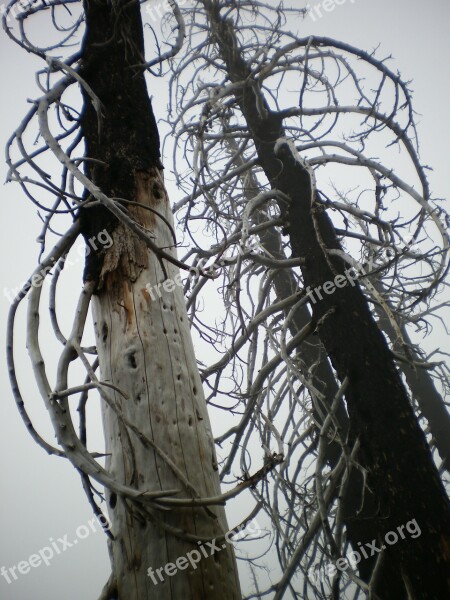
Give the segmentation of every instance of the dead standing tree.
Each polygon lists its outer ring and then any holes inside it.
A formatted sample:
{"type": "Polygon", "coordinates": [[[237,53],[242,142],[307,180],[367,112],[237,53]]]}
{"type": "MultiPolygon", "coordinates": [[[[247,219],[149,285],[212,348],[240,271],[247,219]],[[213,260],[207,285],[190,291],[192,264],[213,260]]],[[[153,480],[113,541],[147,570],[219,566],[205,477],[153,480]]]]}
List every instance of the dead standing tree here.
{"type": "MultiPolygon", "coordinates": [[[[8,28],[8,11],[3,24],[12,39],[47,62],[39,78],[42,94],[10,141],[9,150],[16,144],[22,157],[16,161],[10,158],[10,175],[46,215],[42,239],[42,248],[60,213],[72,215],[73,224],[14,302],[9,324],[8,355],[11,380],[20,411],[35,439],[48,451],[68,458],[82,474],[84,485],[97,514],[93,482],[105,485],[111,528],[109,541],[113,572],[101,598],[137,599],[155,595],[164,599],[241,598],[233,547],[223,541],[228,529],[219,482],[213,437],[191,338],[184,299],[179,286],[153,302],[146,288],[165,279],[177,281],[180,268],[187,269],[176,257],[172,215],[162,173],[158,132],[144,77],[144,39],[139,2],[86,0],[82,8],[74,6],[74,16],[65,2],[31,6],[18,16],[19,37],[8,28]],[[65,338],[58,323],[56,297],[59,270],[55,271],[50,310],[56,338],[63,344],[55,382],[50,382],[39,338],[42,282],[59,259],[63,261],[80,233],[87,241],[98,238],[101,231],[107,231],[113,241],[109,248],[99,247],[87,257],[82,291],[70,334],[65,338]],[[41,395],[50,414],[59,448],[53,448],[32,427],[19,389],[14,364],[14,320],[19,303],[29,295],[27,345],[41,395]],[[106,466],[102,465],[87,448],[86,404],[95,389],[101,397],[106,443],[106,466]],[[29,18],[42,11],[51,13],[56,32],[63,32],[63,40],[48,48],[38,48],[25,33],[29,18]],[[198,565],[183,564],[175,578],[152,579],[147,572],[186,556],[191,550],[200,555],[198,543],[214,540],[221,545],[220,553],[201,555],[198,565]],[[39,163],[49,153],[63,165],[61,185],[55,185],[39,163]],[[54,56],[75,39],[84,23],[85,29],[81,50],[64,61],[54,56]],[[90,305],[94,312],[96,349],[82,346],[90,305]],[[88,377],[83,385],[72,385],[69,370],[74,361],[81,361],[88,377]],[[29,153],[25,148],[28,132],[37,124],[41,148],[29,153]],[[76,432],[71,411],[72,400],[79,396],[80,432],[76,432]],[[69,91],[73,84],[79,85],[83,98],[81,112],[69,91]],[[80,160],[75,154],[85,142],[85,152],[80,160]],[[48,207],[48,197],[54,198],[54,204],[48,207]],[[89,354],[99,355],[90,361],[89,354]],[[44,190],[43,200],[37,197],[44,190]]],[[[174,53],[184,37],[180,18],[180,32],[174,53]]]]}
{"type": "MultiPolygon", "coordinates": [[[[350,571],[351,581],[374,597],[407,597],[403,581],[427,554],[411,581],[413,598],[422,584],[431,598],[446,586],[439,570],[440,548],[436,526],[447,523],[442,490],[394,364],[393,355],[413,369],[434,367],[408,349],[395,315],[408,316],[408,306],[417,299],[422,308],[414,317],[425,320],[432,295],[446,272],[448,244],[444,233],[440,249],[423,248],[420,233],[430,226],[443,233],[438,211],[431,205],[424,172],[406,133],[413,123],[396,130],[395,119],[407,87],[378,60],[346,45],[327,40],[301,39],[280,29],[285,11],[245,1],[220,3],[198,2],[188,15],[190,47],[178,70],[190,63],[188,85],[181,85],[177,140],[187,133],[194,144],[192,167],[195,187],[179,205],[187,225],[203,220],[216,245],[206,251],[193,247],[181,262],[175,258],[170,210],[160,170],[158,137],[142,74],[144,64],[142,32],[137,4],[88,2],[83,12],[63,24],[67,10],[80,11],[78,2],[32,7],[24,12],[16,41],[48,62],[40,78],[44,96],[34,105],[12,140],[22,157],[11,161],[11,175],[46,216],[42,238],[69,213],[75,222],[36,270],[37,279],[68,252],[81,232],[90,240],[106,228],[115,242],[90,258],[72,332],[65,339],[57,320],[56,291],[59,270],[54,273],[49,308],[56,337],[63,345],[56,384],[49,383],[39,342],[40,285],[28,285],[12,308],[8,342],[10,373],[18,407],[33,437],[48,451],[68,457],[80,472],[95,511],[93,480],[105,486],[113,523],[112,559],[114,572],[102,598],[144,593],[146,569],[185,554],[200,539],[220,537],[226,527],[222,510],[216,506],[248,487],[272,519],[281,574],[271,590],[280,599],[289,587],[298,596],[294,573],[302,572],[305,597],[325,596],[328,586],[310,580],[307,570],[321,553],[320,561],[345,555],[348,540],[357,546],[415,518],[425,535],[390,549],[394,568],[384,572],[383,560],[360,564],[360,577],[350,571]],[[210,390],[210,408],[242,415],[216,440],[222,448],[231,440],[226,459],[219,463],[222,480],[237,466],[243,480],[227,495],[219,495],[208,420],[192,351],[183,299],[176,284],[169,294],[163,286],[153,298],[146,290],[209,257],[221,266],[224,301],[223,328],[203,323],[194,307],[211,274],[199,269],[200,277],[192,289],[187,288],[192,325],[224,355],[201,373],[210,390]],[[366,293],[387,315],[397,354],[392,355],[378,332],[370,335],[382,349],[375,371],[388,365],[390,370],[365,382],[367,368],[358,352],[367,348],[357,321],[375,327],[360,287],[319,303],[310,319],[304,287],[320,285],[351,265],[352,256],[343,253],[334,236],[360,241],[361,247],[351,253],[367,261],[381,249],[394,252],[381,269],[386,299],[367,285],[366,293]],[[421,194],[404,183],[395,172],[341,141],[327,139],[330,123],[347,114],[360,115],[369,125],[357,140],[364,144],[371,131],[387,127],[405,145],[424,187],[421,194]],[[15,377],[13,327],[18,304],[28,292],[30,299],[28,344],[40,390],[52,418],[60,447],[54,449],[38,435],[28,417],[15,377]],[[306,202],[312,167],[334,163],[366,167],[374,177],[375,210],[368,211],[366,202],[315,196],[313,207],[306,202]],[[88,21],[82,51],[61,61],[50,57],[62,51],[60,44],[42,50],[29,41],[25,27],[31,15],[49,10],[67,44],[88,21]],[[106,469],[87,448],[86,404],[95,389],[102,399],[109,456],[106,469]],[[421,212],[412,216],[413,239],[405,243],[403,235],[409,216],[399,223],[382,214],[397,192],[421,204],[421,212]],[[299,106],[279,108],[275,80],[290,71],[303,74],[299,106]],[[347,60],[353,55],[379,70],[383,80],[373,99],[368,99],[347,60]],[[335,100],[340,78],[332,85],[324,70],[328,60],[342,68],[342,78],[352,80],[362,99],[353,106],[335,100]],[[179,442],[189,443],[194,426],[201,444],[198,458],[208,481],[187,464],[179,442]],[[89,304],[95,305],[100,373],[97,377],[96,349],[82,345],[89,304]],[[61,184],[55,185],[39,161],[49,150],[63,165],[61,184]],[[390,116],[377,112],[385,82],[395,83],[395,109],[390,116]],[[408,474],[428,485],[426,499],[436,503],[424,510],[407,481],[408,474]],[[88,375],[83,385],[69,383],[68,369],[77,357],[88,375]],[[27,151],[25,142],[37,116],[43,147],[27,151]],[[328,100],[324,107],[307,107],[305,99],[321,84],[328,100]],[[349,479],[355,471],[366,485],[348,504],[349,479]],[[430,269],[420,280],[408,271],[407,260],[427,264],[430,269]],[[80,433],[75,433],[69,399],[80,399],[80,433]],[[285,455],[272,483],[255,484],[285,455]],[[363,514],[357,514],[361,492],[377,501],[376,512],[365,502],[363,514]],[[407,437],[420,461],[405,463],[404,443],[407,437]],[[342,214],[343,229],[331,228],[325,211],[342,214]],[[173,398],[180,398],[182,411],[179,430],[173,422],[173,398]],[[69,95],[73,82],[82,88],[84,110],[69,95]],[[391,491],[382,479],[388,473],[400,501],[393,513],[391,491]],[[319,156],[303,162],[289,140],[294,139],[303,155],[317,148],[319,156]],[[351,436],[347,441],[344,393],[350,409],[351,436]],[[258,238],[264,252],[249,252],[246,243],[258,238]],[[393,417],[380,439],[372,439],[385,426],[386,410],[393,417]],[[358,318],[348,321],[347,306],[355,306],[358,318]],[[382,378],[389,377],[395,390],[384,390],[382,378]],[[351,520],[356,514],[359,525],[352,535],[351,520]],[[211,67],[215,70],[214,80],[203,79],[211,67]],[[337,380],[325,356],[333,357],[337,380]],[[154,425],[164,418],[164,436],[154,425]],[[373,528],[364,531],[364,518],[369,517],[373,528]],[[256,458],[253,440],[264,448],[256,458]],[[302,121],[308,116],[318,119],[313,126],[302,121]],[[258,478],[249,476],[259,460],[258,478]],[[385,406],[390,398],[402,411],[385,406]],[[161,375],[167,360],[173,369],[161,375]],[[425,577],[432,564],[434,580],[425,577]],[[375,378],[376,387],[362,394],[375,378]],[[355,347],[340,344],[348,338],[355,347]],[[177,381],[184,381],[182,397],[177,381]],[[189,390],[189,405],[182,404],[189,390]],[[79,151],[83,140],[88,152],[79,151]]],[[[226,552],[218,563],[206,562],[193,578],[182,573],[156,590],[159,597],[197,596],[214,577],[212,598],[238,595],[233,554],[226,552]]],[[[175,40],[165,58],[177,55],[185,25],[174,2],[175,40]]],[[[344,593],[349,585],[336,575],[331,582],[335,599],[344,593]]],[[[434,435],[437,449],[445,459],[445,435],[434,435]]],[[[157,57],[144,65],[150,70],[163,59],[157,57]]]]}
{"type": "MultiPolygon", "coordinates": [[[[427,416],[434,441],[444,462],[448,460],[449,416],[432,380],[423,370],[432,367],[411,345],[404,323],[427,322],[428,303],[447,271],[448,242],[443,211],[431,203],[428,184],[414,144],[414,122],[408,86],[385,63],[358,49],[328,38],[300,38],[284,26],[286,13],[301,15],[298,9],[286,7],[273,8],[257,1],[228,2],[200,1],[192,24],[190,52],[177,68],[174,83],[174,130],[180,137],[178,147],[188,149],[178,167],[178,183],[186,189],[191,176],[185,163],[195,172],[194,188],[178,206],[186,227],[204,221],[207,232],[226,240],[207,251],[198,250],[193,257],[209,256],[215,262],[226,250],[259,238],[264,255],[248,255],[224,281],[236,313],[227,319],[233,350],[203,374],[211,378],[212,397],[222,397],[219,375],[227,372],[227,366],[242,361],[242,349],[247,341],[247,381],[255,371],[255,342],[265,303],[251,303],[252,280],[267,267],[271,269],[259,288],[259,300],[273,292],[280,304],[264,317],[290,311],[282,331],[290,330],[289,352],[296,348],[303,370],[283,353],[292,377],[308,387],[313,400],[312,413],[323,437],[334,419],[332,438],[345,437],[342,420],[333,416],[345,393],[350,425],[350,451],[356,440],[361,445],[356,455],[362,477],[345,477],[332,535],[323,499],[335,484],[332,470],[323,483],[320,474],[325,463],[336,469],[331,446],[321,442],[317,461],[316,482],[324,545],[332,559],[341,556],[342,522],[346,525],[346,537],[356,551],[361,543],[383,538],[398,523],[413,517],[426,523],[427,534],[418,544],[394,545],[379,556],[359,563],[360,578],[382,598],[437,598],[448,594],[449,528],[448,501],[397,367],[404,365],[404,374],[422,414],[427,416]],[[352,203],[334,188],[335,201],[317,189],[312,167],[331,164],[351,165],[367,168],[373,181],[374,209],[368,210],[362,191],[352,203]],[[371,158],[365,149],[380,132],[392,134],[387,143],[400,145],[409,157],[422,188],[420,193],[398,176],[394,170],[371,158]],[[308,334],[317,334],[342,385],[339,394],[321,397],[329,366],[314,358],[314,339],[308,347],[308,334]],[[352,253],[373,264],[359,283],[329,290],[329,284],[352,267],[365,274],[352,253]],[[357,58],[381,76],[370,98],[352,61],[357,58]],[[398,196],[404,195],[420,205],[417,213],[404,209],[405,219],[389,218],[389,204],[398,196]],[[296,290],[320,290],[311,300],[312,318],[305,312],[305,298],[296,301],[296,290]],[[431,223],[442,245],[419,248],[431,223]],[[371,302],[382,315],[381,324],[393,344],[390,350],[369,307],[371,302]],[[344,251],[342,240],[358,240],[362,245],[351,253],[344,251]],[[414,277],[411,265],[423,262],[426,274],[414,277]],[[332,223],[330,211],[341,213],[344,227],[332,223]],[[276,228],[282,225],[290,243],[282,243],[276,228]],[[389,251],[383,265],[373,263],[387,247],[389,251]],[[298,264],[301,272],[289,278],[285,272],[298,264]],[[320,151],[311,161],[298,152],[320,151]],[[392,109],[382,111],[390,93],[393,98],[392,109]],[[350,119],[341,129],[345,116],[361,117],[362,124],[350,119]],[[288,105],[292,88],[299,105],[288,105]],[[377,283],[381,272],[388,283],[387,289],[377,283]],[[205,194],[207,203],[197,207],[196,198],[205,194]],[[426,305],[412,317],[411,309],[422,303],[426,305]],[[292,251],[290,263],[280,250],[292,251]],[[405,110],[406,124],[397,122],[405,110]],[[404,232],[410,230],[412,239],[405,241],[404,232]],[[318,405],[324,416],[317,422],[318,405]]],[[[287,522],[274,518],[287,556],[280,560],[285,572],[274,589],[281,599],[314,536],[315,519],[306,529],[306,536],[292,549],[285,540],[292,535],[292,514],[287,522]]],[[[224,468],[229,470],[242,442],[241,462],[246,462],[245,455],[249,437],[245,429],[270,393],[249,384],[242,423],[220,436],[220,441],[231,440],[232,450],[224,468]]],[[[275,378],[276,358],[271,366],[268,356],[264,368],[277,380],[276,391],[281,395],[285,379],[275,378]]],[[[438,363],[435,370],[446,390],[449,378],[438,363]]],[[[333,578],[333,594],[339,595],[339,577],[333,578]]],[[[190,301],[192,306],[202,286],[197,284],[190,301]]],[[[273,517],[276,505],[268,501],[267,509],[273,517]]],[[[275,490],[280,491],[280,475],[275,475],[275,490]]],[[[293,505],[296,496],[285,480],[293,505]]],[[[267,326],[272,343],[278,336],[267,326]]],[[[271,408],[264,419],[275,418],[271,408]]],[[[260,427],[271,435],[261,420],[260,427]]]]}

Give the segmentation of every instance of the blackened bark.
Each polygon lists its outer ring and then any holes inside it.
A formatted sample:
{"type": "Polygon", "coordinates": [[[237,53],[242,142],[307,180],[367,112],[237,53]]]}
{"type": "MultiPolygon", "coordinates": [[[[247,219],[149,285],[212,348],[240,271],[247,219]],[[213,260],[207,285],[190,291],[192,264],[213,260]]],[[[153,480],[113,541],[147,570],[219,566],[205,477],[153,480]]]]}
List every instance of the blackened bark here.
{"type": "MultiPolygon", "coordinates": [[[[416,598],[440,598],[450,591],[448,585],[450,519],[446,494],[438,475],[423,433],[418,424],[389,348],[374,319],[358,283],[356,283],[337,290],[331,297],[326,295],[312,307],[320,336],[340,379],[350,378],[346,397],[351,426],[351,439],[359,438],[361,445],[360,461],[368,472],[368,487],[374,491],[377,501],[378,537],[383,538],[386,533],[415,518],[423,531],[418,541],[399,544],[389,549],[387,565],[392,558],[416,598]],[[430,568],[434,571],[430,578],[430,568]]],[[[305,265],[302,270],[306,285],[314,289],[342,274],[348,266],[339,258],[325,254],[324,249],[339,249],[339,243],[328,215],[317,205],[311,206],[311,182],[306,180],[304,168],[292,159],[292,154],[274,156],[273,141],[266,146],[261,144],[260,153],[263,165],[273,185],[292,199],[290,208],[281,207],[289,222],[289,233],[294,255],[305,259],[305,265]]]]}
{"type": "MultiPolygon", "coordinates": [[[[173,283],[181,273],[169,259],[164,265],[164,276],[159,257],[125,226],[111,217],[107,209],[87,206],[80,212],[84,235],[89,238],[106,228],[113,241],[110,248],[89,254],[84,276],[98,283],[92,303],[101,380],[111,383],[111,395],[101,403],[105,438],[106,468],[117,480],[139,491],[142,501],[137,502],[105,490],[114,538],[109,544],[117,600],[143,600],[150,597],[165,600],[240,600],[241,594],[233,546],[223,542],[228,526],[223,505],[191,507],[190,498],[215,498],[221,494],[214,440],[193,347],[182,289],[176,285],[169,294],[164,288],[156,300],[151,292],[165,276],[173,283]],[[146,503],[146,492],[179,490],[179,497],[189,499],[184,505],[166,510],[146,503]],[[198,540],[218,540],[220,552],[200,553],[198,540]],[[188,561],[189,552],[197,559],[198,565],[188,561]]],[[[140,226],[152,235],[156,247],[176,258],[176,245],[173,239],[173,217],[162,174],[158,133],[142,69],[135,66],[143,63],[143,35],[139,1],[127,0],[85,0],[86,34],[84,39],[81,75],[102,105],[99,116],[88,89],[84,89],[84,106],[81,125],[86,143],[86,172],[103,193],[120,202],[140,226]]]]}
{"type": "MultiPolygon", "coordinates": [[[[354,551],[360,552],[359,542],[364,547],[378,537],[377,504],[376,497],[365,486],[364,477],[358,469],[353,468],[350,474],[346,492],[346,500],[343,518],[347,531],[347,537],[354,551]]],[[[315,335],[304,341],[297,350],[299,358],[303,361],[308,371],[313,377],[314,386],[323,394],[323,405],[319,408],[313,403],[312,412],[317,423],[322,423],[331,407],[338,390],[335,378],[325,350],[319,338],[315,335]]],[[[378,591],[382,600],[406,600],[406,591],[400,573],[386,560],[381,570],[378,591]]],[[[280,232],[273,227],[263,230],[259,235],[260,243],[275,259],[286,260],[280,232]]],[[[279,302],[297,292],[297,284],[291,270],[286,269],[278,271],[274,277],[274,287],[279,302]]],[[[293,338],[310,322],[312,316],[307,307],[303,305],[296,310],[289,323],[290,332],[293,338]]],[[[336,467],[341,456],[342,446],[333,439],[327,446],[325,452],[325,461],[332,470],[336,467]]],[[[348,415],[342,399],[336,408],[335,416],[342,438],[346,439],[349,427],[348,415]]],[[[362,557],[359,567],[359,574],[364,581],[368,582],[374,569],[378,556],[362,557]]],[[[249,200],[258,193],[259,187],[255,176],[247,174],[243,179],[246,196],[249,200]]],[[[265,217],[258,213],[255,219],[257,223],[265,221],[265,217]]],[[[287,316],[290,309],[286,309],[287,316]]]]}
{"type": "MultiPolygon", "coordinates": [[[[384,598],[404,598],[408,592],[411,598],[437,600],[448,597],[450,590],[450,513],[447,497],[433,460],[423,432],[420,428],[388,345],[376,323],[358,283],[338,289],[331,295],[323,294],[322,299],[311,306],[318,333],[341,382],[348,378],[346,397],[350,420],[350,440],[360,440],[359,461],[367,472],[367,484],[375,499],[373,517],[377,532],[376,538],[382,543],[386,534],[415,519],[420,526],[421,534],[416,540],[408,539],[386,548],[385,564],[378,589],[384,598]]],[[[305,285],[314,289],[342,274],[349,266],[340,257],[328,255],[328,249],[340,250],[340,244],[330,218],[320,205],[316,204],[310,174],[293,156],[288,145],[275,145],[285,135],[281,119],[271,112],[240,53],[232,21],[222,20],[218,3],[204,0],[216,44],[226,65],[229,77],[234,83],[246,82],[236,94],[239,105],[255,142],[259,162],[273,188],[289,196],[290,203],[279,201],[280,213],[286,218],[293,256],[305,260],[302,269],[305,285]]],[[[348,527],[349,534],[355,533],[348,527]]]]}
{"type": "MultiPolygon", "coordinates": [[[[161,168],[159,135],[142,68],[137,67],[144,62],[144,41],[139,2],[119,2],[111,3],[95,0],[85,0],[86,30],[83,42],[81,67],[80,74],[93,90],[101,105],[94,107],[94,101],[86,90],[82,89],[84,101],[81,122],[86,148],[85,156],[96,161],[86,160],[86,174],[108,197],[132,200],[136,194],[135,174],[140,171],[148,172],[153,168],[161,168]]],[[[88,239],[106,227],[110,231],[117,226],[117,219],[104,207],[95,207],[80,211],[83,235],[88,239]]],[[[102,251],[90,253],[86,263],[85,278],[97,280],[102,267],[102,251]]]]}
{"type": "MultiPolygon", "coordinates": [[[[379,537],[377,498],[365,486],[364,477],[358,469],[352,468],[347,486],[345,507],[343,517],[347,532],[347,537],[354,551],[360,552],[359,542],[363,547],[379,537]]],[[[298,350],[299,357],[306,364],[308,369],[315,365],[314,376],[314,385],[325,396],[320,411],[313,404],[313,414],[318,423],[323,423],[322,415],[330,409],[338,389],[328,358],[320,340],[312,339],[304,342],[298,350]]],[[[407,600],[406,590],[399,571],[386,560],[381,569],[379,583],[377,590],[380,597],[384,600],[407,600]]],[[[289,271],[282,270],[274,278],[274,286],[278,299],[281,300],[296,292],[295,280],[289,271]]],[[[259,236],[262,245],[275,258],[286,259],[284,252],[280,251],[281,245],[280,234],[274,229],[267,229],[259,236]]],[[[305,327],[312,317],[306,306],[301,306],[294,314],[289,323],[290,333],[294,337],[305,327]]],[[[327,446],[325,453],[325,460],[331,469],[335,468],[341,456],[342,447],[333,439],[327,446]]],[[[340,429],[340,433],[345,439],[349,428],[348,416],[342,400],[337,406],[335,417],[340,429]]],[[[370,556],[369,552],[369,558],[363,559],[359,565],[359,574],[364,581],[368,582],[374,569],[378,555],[370,556]]]]}

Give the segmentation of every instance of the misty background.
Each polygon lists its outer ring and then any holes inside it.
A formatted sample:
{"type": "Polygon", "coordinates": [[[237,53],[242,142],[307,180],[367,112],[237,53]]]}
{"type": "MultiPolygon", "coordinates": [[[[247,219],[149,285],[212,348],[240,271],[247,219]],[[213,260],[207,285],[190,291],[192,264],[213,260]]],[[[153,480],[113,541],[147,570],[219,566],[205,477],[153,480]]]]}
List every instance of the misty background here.
{"type": "MultiPolygon", "coordinates": [[[[49,544],[49,538],[56,540],[65,536],[72,541],[79,526],[86,525],[93,515],[82,488],[79,476],[68,461],[47,455],[29,436],[16,408],[9,385],[5,356],[5,326],[10,303],[7,297],[8,291],[21,285],[35,268],[39,251],[36,239],[43,227],[35,208],[24,195],[18,184],[5,185],[6,167],[2,159],[0,178],[1,275],[0,306],[0,380],[1,384],[0,447],[1,463],[0,566],[12,567],[49,544]]],[[[450,120],[448,115],[450,40],[448,33],[450,6],[447,0],[430,0],[426,5],[418,0],[379,0],[375,3],[364,0],[349,0],[329,13],[322,10],[323,17],[292,18],[292,29],[300,29],[302,36],[313,34],[330,36],[370,52],[379,46],[377,57],[393,56],[388,66],[394,71],[399,70],[404,80],[412,80],[413,102],[416,111],[422,163],[434,168],[428,174],[433,198],[450,198],[449,163],[450,120]]],[[[96,599],[109,575],[110,569],[105,535],[99,530],[52,559],[50,566],[42,565],[9,584],[0,576],[0,600],[77,600],[81,598],[96,599]]],[[[34,72],[41,67],[40,61],[11,42],[2,30],[0,34],[0,57],[2,78],[0,144],[2,149],[30,107],[27,101],[42,94],[36,86],[34,72]]],[[[21,385],[38,428],[53,442],[54,436],[47,421],[25,352],[21,350],[17,360],[21,385]]],[[[68,293],[64,317],[69,324],[81,286],[82,258],[74,254],[74,264],[67,270],[64,288],[68,293]]],[[[157,98],[153,105],[157,119],[165,117],[165,104],[161,99],[167,97],[167,79],[152,80],[150,93],[157,98]]],[[[431,350],[438,346],[449,352],[449,345],[443,325],[436,321],[434,331],[423,343],[424,348],[431,350]]],[[[228,512],[230,527],[239,522],[244,507],[230,505],[228,512]]],[[[249,571],[242,568],[242,586],[245,593],[254,588],[249,571]]],[[[50,34],[51,26],[49,17],[40,20],[40,40],[50,34]]],[[[170,197],[174,203],[184,195],[172,186],[167,172],[170,197]]],[[[23,349],[22,320],[18,329],[18,346],[23,349]]],[[[169,172],[171,156],[168,152],[163,161],[169,172]]],[[[95,425],[101,437],[101,421],[94,415],[95,425]]],[[[202,351],[197,358],[208,363],[208,356],[202,351]]],[[[150,0],[148,6],[160,5],[160,0],[150,0]]],[[[322,4],[312,1],[312,8],[322,4]]]]}

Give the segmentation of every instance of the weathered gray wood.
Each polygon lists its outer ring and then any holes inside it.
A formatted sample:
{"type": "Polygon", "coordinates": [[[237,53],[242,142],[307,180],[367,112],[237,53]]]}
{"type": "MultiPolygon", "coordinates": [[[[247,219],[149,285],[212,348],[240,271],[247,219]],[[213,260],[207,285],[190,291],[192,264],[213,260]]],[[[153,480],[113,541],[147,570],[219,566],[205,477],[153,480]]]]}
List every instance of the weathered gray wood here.
{"type": "MultiPolygon", "coordinates": [[[[102,275],[103,287],[94,300],[94,317],[102,380],[110,382],[122,390],[126,398],[113,391],[115,401],[123,415],[162,450],[182,473],[189,487],[153,449],[146,448],[120,421],[112,409],[104,404],[103,411],[108,470],[120,481],[144,491],[151,490],[180,489],[182,497],[191,497],[194,491],[201,497],[219,495],[220,491],[213,437],[193,348],[182,288],[174,282],[180,279],[178,267],[165,263],[169,280],[152,292],[152,287],[164,281],[163,273],[157,257],[123,227],[119,226],[112,234],[114,243],[105,259],[102,275]]],[[[222,542],[226,547],[212,557],[202,559],[195,570],[190,566],[170,577],[162,573],[165,580],[156,586],[146,572],[150,566],[155,570],[199,547],[197,543],[183,540],[166,530],[166,526],[208,539],[218,538],[228,530],[223,507],[181,509],[143,514],[138,506],[127,506],[123,499],[107,493],[113,533],[116,539],[111,545],[113,570],[117,580],[119,597],[128,600],[151,598],[166,600],[232,599],[240,597],[234,556],[231,546],[222,542]]],[[[160,169],[154,168],[151,173],[139,173],[136,200],[155,209],[172,223],[172,216],[160,169]]],[[[166,223],[152,212],[136,207],[132,213],[154,236],[156,245],[166,248],[173,247],[172,233],[166,223]]]]}

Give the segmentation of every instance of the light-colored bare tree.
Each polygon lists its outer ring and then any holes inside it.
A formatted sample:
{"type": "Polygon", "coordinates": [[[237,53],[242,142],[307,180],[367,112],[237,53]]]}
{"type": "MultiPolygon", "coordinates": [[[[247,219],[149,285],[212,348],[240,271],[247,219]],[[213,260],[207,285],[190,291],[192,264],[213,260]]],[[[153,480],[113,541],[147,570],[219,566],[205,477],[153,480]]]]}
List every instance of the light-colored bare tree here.
{"type": "MultiPolygon", "coordinates": [[[[33,194],[34,201],[47,213],[42,239],[43,248],[55,215],[63,211],[73,216],[73,224],[43,262],[12,308],[9,347],[10,370],[16,398],[28,425],[29,421],[17,383],[14,364],[14,316],[18,305],[28,293],[27,344],[39,390],[49,412],[59,447],[49,447],[29,425],[36,440],[52,453],[66,456],[82,475],[85,488],[98,513],[93,494],[93,481],[105,486],[110,519],[110,548],[113,574],[101,597],[139,600],[155,592],[159,598],[240,598],[239,585],[232,545],[223,543],[228,530],[219,482],[214,442],[192,343],[182,288],[168,289],[154,302],[146,289],[164,278],[177,281],[180,268],[189,268],[176,258],[172,215],[159,158],[159,137],[141,66],[145,61],[140,3],[86,1],[79,17],[66,28],[56,20],[65,3],[52,10],[55,25],[66,31],[65,41],[57,43],[58,52],[75,35],[83,21],[85,29],[81,52],[64,60],[53,58],[51,48],[37,49],[22,30],[17,41],[46,61],[41,95],[12,139],[22,152],[22,159],[11,164],[10,178],[20,182],[25,192],[34,184],[44,187],[46,198],[56,198],[48,210],[33,194]],[[55,335],[63,345],[54,382],[48,376],[39,338],[42,280],[58,260],[62,262],[80,233],[94,249],[87,257],[83,287],[70,334],[65,338],[57,322],[56,287],[60,270],[56,270],[50,308],[55,335]],[[106,443],[105,467],[88,450],[85,410],[92,389],[101,396],[106,443]],[[44,153],[51,153],[63,165],[62,186],[54,186],[38,164],[44,153]],[[35,118],[43,146],[30,155],[22,145],[35,118]],[[90,305],[94,316],[96,349],[85,348],[83,341],[90,305]],[[69,370],[73,361],[80,360],[88,374],[84,385],[72,385],[69,370]],[[148,571],[185,557],[174,580],[148,571]],[[66,103],[72,84],[80,86],[83,98],[81,113],[66,103]],[[71,399],[79,395],[80,427],[77,433],[71,412],[71,399]],[[197,543],[220,543],[221,553],[202,555],[197,543]],[[24,174],[24,165],[39,175],[41,181],[35,181],[24,174]],[[95,243],[107,232],[111,242],[107,247],[95,243]],[[200,564],[188,563],[186,557],[192,551],[200,564]],[[84,158],[74,158],[84,140],[84,158]],[[63,135],[54,132],[55,117],[63,135]]],[[[43,8],[26,10],[25,18],[43,8]]]]}
{"type": "Polygon", "coordinates": [[[10,175],[44,214],[42,257],[50,234],[59,225],[66,232],[39,265],[12,307],[8,341],[9,369],[17,404],[30,433],[47,451],[68,458],[80,473],[94,512],[100,513],[94,481],[104,486],[112,527],[108,530],[113,572],[101,598],[241,598],[234,555],[231,546],[155,587],[146,569],[176,560],[214,537],[221,543],[228,528],[223,507],[227,500],[250,491],[256,502],[246,520],[265,512],[273,534],[272,583],[267,586],[258,578],[265,559],[250,561],[255,590],[246,597],[363,598],[403,600],[444,597],[448,590],[449,509],[442,481],[450,460],[450,421],[444,400],[448,387],[448,371],[440,357],[426,356],[414,342],[413,327],[426,332],[440,315],[436,295],[443,288],[448,268],[447,215],[431,196],[424,166],[420,162],[409,86],[378,57],[330,38],[302,37],[291,27],[304,13],[291,2],[276,7],[254,0],[199,0],[184,8],[173,1],[162,23],[170,50],[146,61],[140,2],[100,1],[56,1],[23,10],[16,34],[3,22],[14,41],[47,62],[39,78],[42,94],[10,141],[21,157],[10,159],[10,175]],[[39,389],[53,423],[59,447],[50,446],[33,428],[17,383],[14,362],[14,325],[17,306],[29,294],[28,347],[39,389]],[[173,153],[177,186],[187,195],[174,206],[179,231],[191,244],[185,256],[177,259],[174,224],[160,163],[158,131],[142,74],[150,73],[149,84],[165,70],[171,85],[170,131],[164,142],[173,153]],[[83,287],[70,334],[64,336],[58,323],[57,288],[65,258],[80,234],[90,248],[107,232],[111,244],[96,246],[87,257],[83,287]],[[54,333],[63,346],[54,382],[48,375],[38,337],[42,279],[53,269],[49,309],[54,333]],[[106,464],[89,448],[86,409],[97,395],[101,399],[106,441],[106,464]],[[38,12],[50,13],[61,38],[46,49],[32,43],[24,25],[38,12]],[[198,371],[189,326],[210,351],[210,363],[198,371]],[[49,154],[62,165],[61,182],[56,185],[43,166],[49,154]],[[89,306],[94,314],[96,347],[87,345],[89,306]],[[64,47],[85,31],[80,51],[70,56],[64,47]],[[208,411],[222,427],[214,446],[208,411]],[[82,364],[87,379],[73,381],[73,362],[82,364]],[[42,146],[27,150],[31,132],[38,130],[42,146]],[[78,398],[79,430],[74,425],[74,399],[78,398]],[[182,291],[180,269],[188,275],[182,291]],[[214,313],[201,308],[214,302],[214,313]]]}

